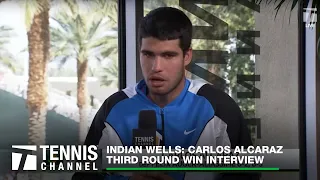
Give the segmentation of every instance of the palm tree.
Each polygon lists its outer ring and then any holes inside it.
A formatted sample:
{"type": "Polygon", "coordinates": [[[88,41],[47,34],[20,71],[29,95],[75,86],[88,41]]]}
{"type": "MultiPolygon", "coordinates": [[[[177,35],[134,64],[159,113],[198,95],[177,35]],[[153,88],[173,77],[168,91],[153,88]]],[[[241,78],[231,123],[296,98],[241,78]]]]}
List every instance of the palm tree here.
{"type": "MultiPolygon", "coordinates": [[[[29,74],[27,94],[27,105],[29,112],[29,123],[28,144],[38,145],[45,144],[45,134],[47,107],[47,81],[46,74],[47,66],[49,58],[50,37],[49,30],[49,13],[50,5],[49,0],[43,0],[39,1],[35,0],[26,0],[21,2],[21,6],[25,8],[25,22],[27,33],[28,40],[29,62],[29,74]]],[[[31,173],[29,176],[29,179],[41,179],[40,174],[35,174],[31,173]]],[[[0,4],[4,0],[0,0],[0,4]]]]}
{"type": "MultiPolygon", "coordinates": [[[[29,75],[27,95],[27,105],[29,109],[29,139],[28,143],[38,145],[45,144],[45,128],[47,97],[46,73],[47,65],[49,58],[50,37],[49,30],[49,20],[50,0],[24,0],[26,1],[21,1],[20,5],[25,8],[25,23],[27,32],[28,40],[29,62],[29,75]]],[[[75,2],[71,0],[62,1],[71,7],[75,2]]],[[[11,1],[9,0],[0,0],[0,3],[4,1],[11,1]]]]}
{"type": "MultiPolygon", "coordinates": [[[[49,54],[49,18],[49,0],[35,1],[37,0],[28,0],[20,2],[25,9],[25,23],[27,31],[28,40],[29,58],[29,74],[27,96],[27,106],[29,110],[29,136],[28,143],[35,145],[45,144],[45,126],[47,110],[47,99],[46,76],[46,68],[48,60],[49,54]]],[[[40,174],[30,174],[29,179],[40,179],[40,174]]],[[[5,0],[1,0],[0,3],[3,1],[5,0]]]]}
{"type": "Polygon", "coordinates": [[[51,46],[52,60],[60,61],[63,66],[68,60],[73,59],[77,61],[77,75],[78,79],[77,84],[77,104],[79,108],[79,139],[80,143],[83,143],[88,129],[87,121],[88,99],[87,86],[88,62],[92,60],[98,60],[103,59],[102,56],[107,56],[114,51],[107,45],[116,43],[117,37],[109,36],[106,32],[110,31],[110,18],[104,17],[99,11],[95,11],[95,8],[85,10],[80,8],[79,7],[79,3],[72,8],[71,12],[57,13],[57,16],[51,18],[52,22],[50,33],[51,33],[51,46]]]}
{"type": "MultiPolygon", "coordinates": [[[[45,131],[47,108],[47,90],[46,67],[49,59],[49,40],[50,42],[49,33],[49,1],[47,0],[38,1],[32,0],[27,1],[23,1],[22,5],[25,7],[25,22],[27,33],[28,40],[29,62],[29,75],[27,91],[27,105],[29,112],[29,121],[28,144],[37,145],[41,145],[45,144],[45,131]]],[[[37,173],[29,173],[29,180],[37,179],[41,179],[41,174],[37,173]]]]}

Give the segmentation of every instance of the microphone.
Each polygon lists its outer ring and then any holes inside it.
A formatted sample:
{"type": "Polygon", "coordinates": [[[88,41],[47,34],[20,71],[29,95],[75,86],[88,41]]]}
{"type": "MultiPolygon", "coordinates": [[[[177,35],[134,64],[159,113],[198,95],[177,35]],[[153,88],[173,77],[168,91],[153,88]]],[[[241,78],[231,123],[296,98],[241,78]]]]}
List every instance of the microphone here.
{"type": "Polygon", "coordinates": [[[141,112],[140,110],[139,116],[138,129],[133,129],[133,134],[132,138],[133,146],[143,146],[141,147],[150,146],[155,146],[156,144],[156,133],[157,125],[156,114],[154,110],[142,110],[141,112]]]}

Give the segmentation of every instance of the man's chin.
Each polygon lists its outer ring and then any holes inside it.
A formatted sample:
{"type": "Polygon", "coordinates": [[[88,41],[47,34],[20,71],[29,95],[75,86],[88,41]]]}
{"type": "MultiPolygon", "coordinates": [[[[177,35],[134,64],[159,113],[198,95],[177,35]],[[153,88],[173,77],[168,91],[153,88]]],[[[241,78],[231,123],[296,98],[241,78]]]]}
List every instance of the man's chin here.
{"type": "Polygon", "coordinates": [[[165,87],[151,87],[150,89],[149,87],[149,92],[156,95],[164,95],[168,94],[167,88],[166,90],[165,87]]]}

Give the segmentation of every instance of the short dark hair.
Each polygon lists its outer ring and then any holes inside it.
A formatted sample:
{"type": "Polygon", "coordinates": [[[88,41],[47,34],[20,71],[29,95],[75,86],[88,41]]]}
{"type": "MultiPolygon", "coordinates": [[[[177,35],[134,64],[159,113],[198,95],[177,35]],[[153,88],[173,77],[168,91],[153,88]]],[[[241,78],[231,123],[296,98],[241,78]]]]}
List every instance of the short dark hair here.
{"type": "Polygon", "coordinates": [[[152,37],[156,38],[160,40],[171,40],[180,39],[180,47],[184,53],[189,49],[191,45],[192,35],[192,24],[189,18],[180,10],[175,8],[169,7],[161,7],[151,11],[141,20],[138,33],[139,39],[139,44],[141,47],[142,38],[152,37]]]}

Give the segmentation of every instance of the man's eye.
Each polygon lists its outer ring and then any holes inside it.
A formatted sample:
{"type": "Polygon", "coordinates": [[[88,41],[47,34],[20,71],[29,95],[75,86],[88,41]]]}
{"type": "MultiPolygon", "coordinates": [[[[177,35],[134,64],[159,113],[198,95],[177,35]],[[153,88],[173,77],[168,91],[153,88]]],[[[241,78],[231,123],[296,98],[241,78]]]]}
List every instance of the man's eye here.
{"type": "Polygon", "coordinates": [[[168,59],[174,57],[174,55],[170,54],[164,54],[164,58],[168,59]]]}
{"type": "Polygon", "coordinates": [[[152,54],[148,53],[143,53],[144,56],[148,57],[152,57],[152,54]]]}

